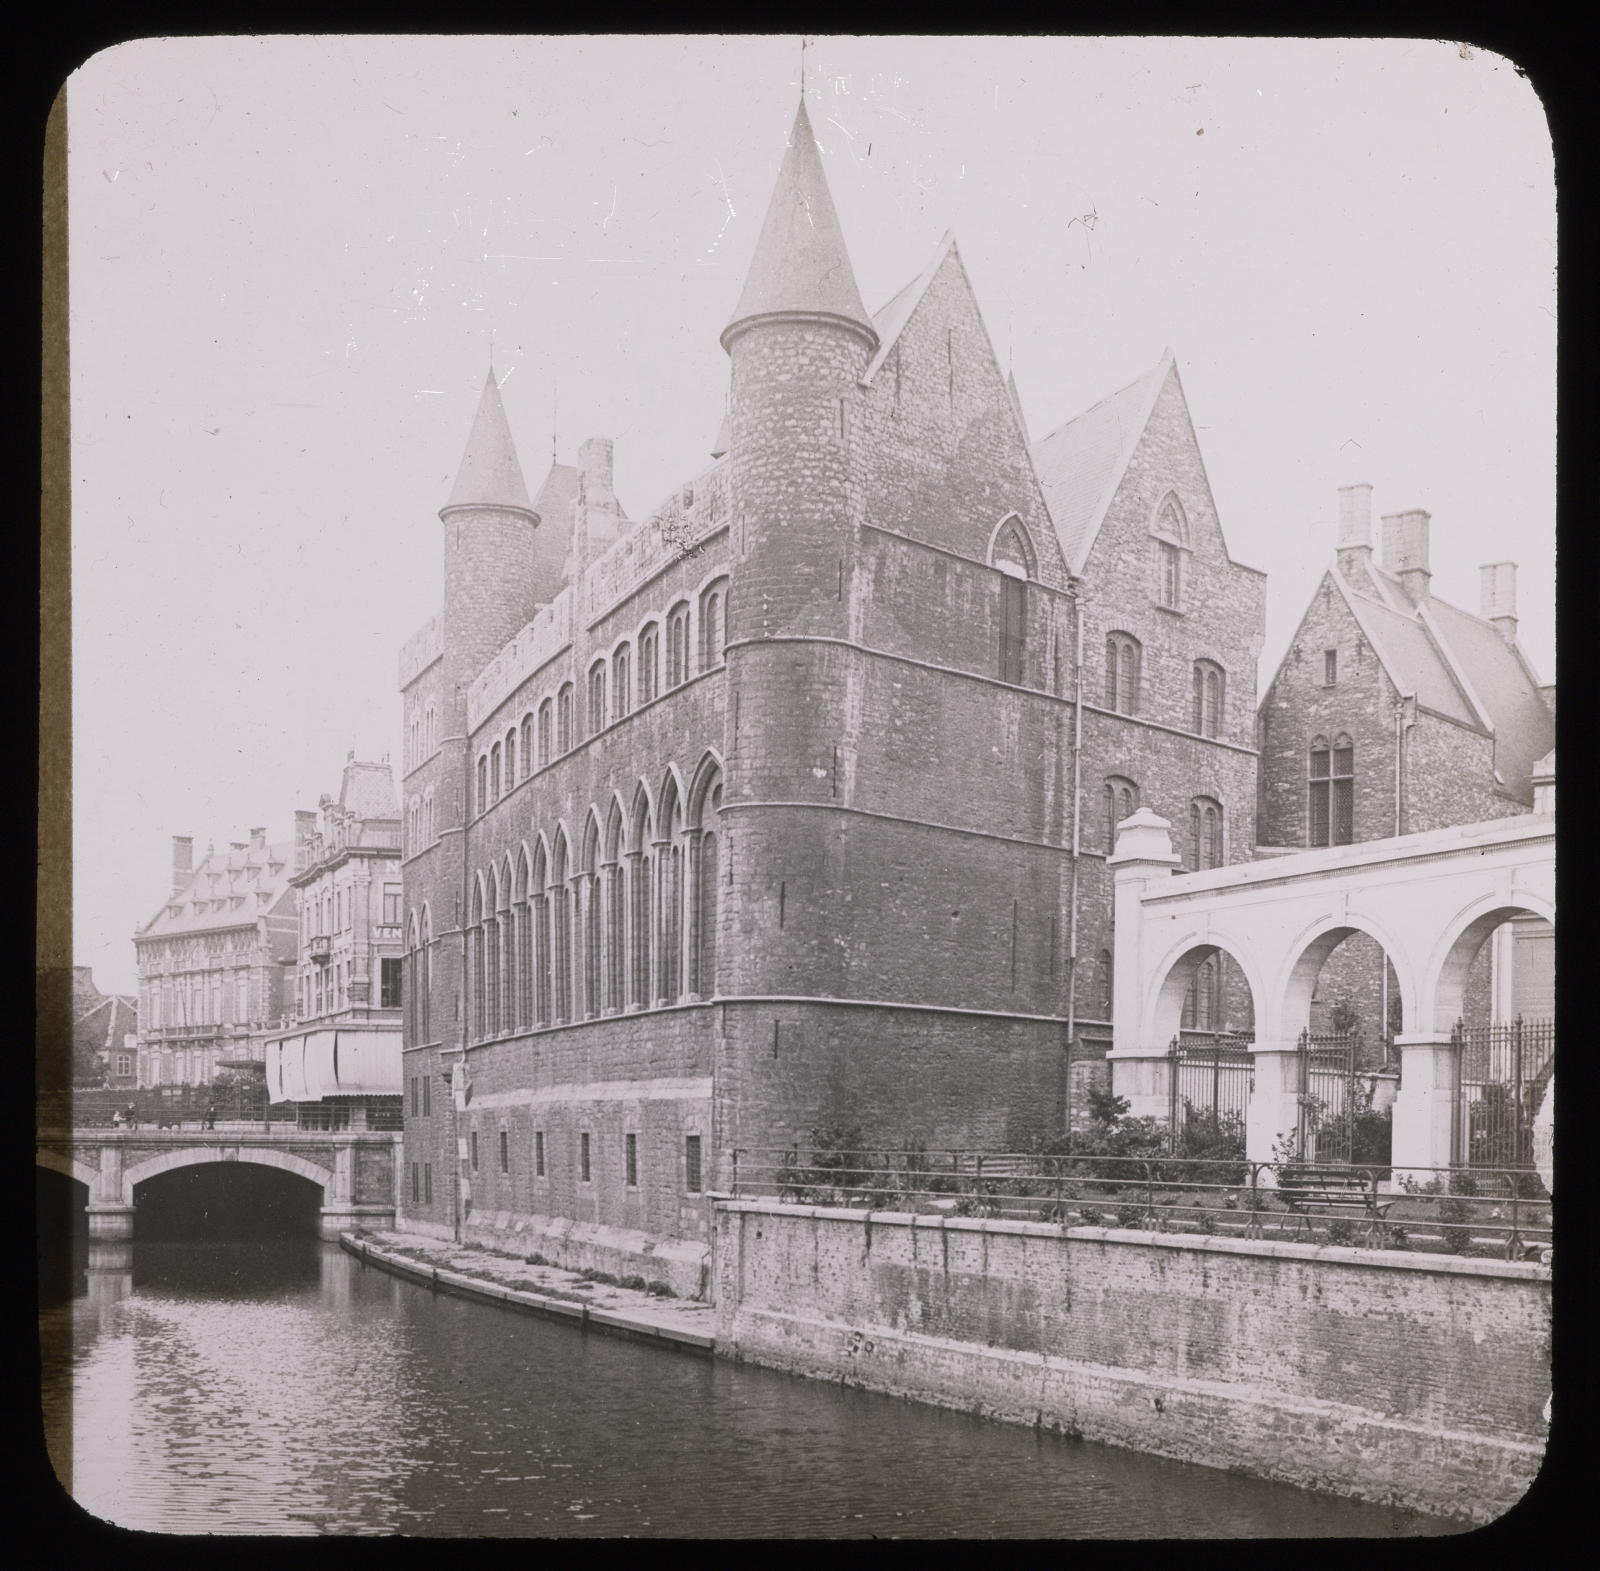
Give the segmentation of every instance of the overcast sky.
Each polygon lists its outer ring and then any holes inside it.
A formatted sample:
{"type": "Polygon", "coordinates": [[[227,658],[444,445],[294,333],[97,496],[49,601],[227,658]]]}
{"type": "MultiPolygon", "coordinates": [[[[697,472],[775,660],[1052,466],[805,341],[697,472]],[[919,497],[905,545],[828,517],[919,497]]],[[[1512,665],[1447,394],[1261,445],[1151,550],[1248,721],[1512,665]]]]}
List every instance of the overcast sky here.
{"type": "MultiPolygon", "coordinates": [[[[105,988],[134,986],[133,932],[165,897],[171,834],[223,845],[258,824],[287,839],[293,810],[336,790],[345,755],[400,757],[396,648],[438,604],[441,506],[461,452],[491,347],[530,487],[589,434],[615,437],[618,494],[635,519],[708,462],[728,377],[718,335],[738,294],[800,91],[798,38],[327,38],[141,40],[96,55],[71,78],[68,98],[73,419],[75,956],[105,988]]],[[[1332,549],[1337,485],[1371,481],[1376,512],[1431,511],[1435,592],[1476,611],[1478,563],[1516,558],[1524,643],[1544,679],[1553,677],[1555,226],[1550,142],[1537,96],[1505,58],[1434,41],[822,39],[806,50],[806,96],[865,302],[876,310],[953,230],[1036,438],[1175,350],[1232,555],[1269,573],[1266,682],[1332,549]]]]}

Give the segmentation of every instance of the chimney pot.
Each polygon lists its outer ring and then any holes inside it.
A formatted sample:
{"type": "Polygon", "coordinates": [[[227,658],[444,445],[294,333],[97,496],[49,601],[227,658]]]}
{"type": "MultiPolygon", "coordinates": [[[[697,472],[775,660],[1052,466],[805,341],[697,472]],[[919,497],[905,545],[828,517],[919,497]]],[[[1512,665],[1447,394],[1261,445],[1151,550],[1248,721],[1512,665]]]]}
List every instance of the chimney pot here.
{"type": "Polygon", "coordinates": [[[1338,544],[1339,549],[1371,546],[1371,501],[1373,488],[1368,482],[1339,487],[1339,521],[1338,544]]]}
{"type": "Polygon", "coordinates": [[[266,827],[254,827],[249,832],[251,849],[258,849],[264,848],[266,843],[266,827]]]}
{"type": "Polygon", "coordinates": [[[1400,578],[1404,592],[1412,604],[1417,604],[1427,595],[1431,574],[1429,566],[1430,514],[1424,510],[1415,509],[1382,517],[1383,547],[1383,566],[1400,578]]]}
{"type": "Polygon", "coordinates": [[[1508,561],[1480,565],[1480,616],[1491,622],[1508,642],[1515,639],[1517,627],[1516,588],[1517,563],[1508,561]]]}
{"type": "Polygon", "coordinates": [[[173,836],[172,841],[172,892],[176,893],[187,881],[193,869],[193,836],[173,836]]]}

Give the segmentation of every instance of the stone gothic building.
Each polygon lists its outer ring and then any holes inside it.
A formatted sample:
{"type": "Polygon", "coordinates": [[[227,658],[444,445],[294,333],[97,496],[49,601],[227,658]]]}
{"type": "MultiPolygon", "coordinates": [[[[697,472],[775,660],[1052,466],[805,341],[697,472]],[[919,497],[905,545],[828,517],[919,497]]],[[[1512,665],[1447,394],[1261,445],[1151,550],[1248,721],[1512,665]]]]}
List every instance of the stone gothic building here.
{"type": "MultiPolygon", "coordinates": [[[[744,287],[720,340],[731,362],[727,411],[711,460],[645,520],[630,520],[613,491],[611,441],[594,437],[530,497],[491,372],[443,520],[442,608],[401,651],[406,955],[404,1216],[418,1230],[521,1242],[554,1258],[699,1287],[711,1190],[727,1183],[734,1163],[844,1127],[870,1141],[1006,1149],[1060,1131],[1083,1087],[1069,1082],[1067,1045],[1091,1065],[1109,1043],[1112,891],[1105,864],[1116,822],[1142,804],[1171,818],[1194,866],[1249,859],[1256,797],[1255,666],[1262,636],[1264,579],[1229,557],[1173,356],[1032,446],[952,237],[882,310],[863,306],[804,106],[799,109],[744,287]]],[[[1232,996],[1218,979],[1190,1016],[1219,1027],[1232,996]]]]}

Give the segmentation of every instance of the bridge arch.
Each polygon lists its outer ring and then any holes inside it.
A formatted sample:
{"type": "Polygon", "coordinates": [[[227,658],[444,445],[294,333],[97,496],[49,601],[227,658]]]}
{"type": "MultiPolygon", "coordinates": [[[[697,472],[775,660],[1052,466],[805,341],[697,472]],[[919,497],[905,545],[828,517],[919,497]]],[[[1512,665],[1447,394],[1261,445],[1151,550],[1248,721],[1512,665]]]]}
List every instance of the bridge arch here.
{"type": "Polygon", "coordinates": [[[1429,960],[1430,996],[1426,1001],[1428,1023],[1438,1032],[1448,1032],[1464,1012],[1464,991],[1468,971],[1478,953],[1493,931],[1503,923],[1519,916],[1537,916],[1555,927],[1555,904],[1532,892],[1519,891],[1509,897],[1502,895],[1487,896],[1463,909],[1449,925],[1429,960]]]}
{"type": "Polygon", "coordinates": [[[36,1146],[36,1166],[40,1167],[84,1184],[89,1191],[90,1198],[93,1199],[100,1176],[99,1170],[68,1156],[36,1146]]]}
{"type": "Polygon", "coordinates": [[[1418,984],[1412,958],[1383,927],[1366,915],[1346,913],[1338,916],[1326,915],[1306,927],[1291,943],[1283,977],[1274,992],[1280,1007],[1279,1032],[1287,1041],[1309,1027],[1311,1004],[1324,964],[1345,940],[1360,933],[1379,945],[1394,971],[1399,987],[1403,1029],[1411,1029],[1418,1018],[1418,984]]]}
{"type": "Polygon", "coordinates": [[[181,1167],[218,1164],[225,1160],[274,1168],[308,1180],[322,1190],[325,1205],[332,1197],[333,1172],[292,1153],[257,1147],[240,1146],[233,1157],[224,1159],[221,1147],[193,1147],[165,1152],[148,1158],[126,1169],[123,1180],[123,1204],[132,1205],[135,1185],[181,1167]]]}

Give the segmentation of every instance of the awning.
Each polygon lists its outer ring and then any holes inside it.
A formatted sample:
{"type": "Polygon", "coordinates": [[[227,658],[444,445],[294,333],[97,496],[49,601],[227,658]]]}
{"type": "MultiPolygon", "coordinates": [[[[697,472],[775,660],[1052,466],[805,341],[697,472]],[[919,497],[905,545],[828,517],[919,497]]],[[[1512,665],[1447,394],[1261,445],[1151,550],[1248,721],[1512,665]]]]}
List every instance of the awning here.
{"type": "Polygon", "coordinates": [[[274,1101],[316,1101],[326,1097],[361,1095],[399,1095],[402,1090],[399,1030],[362,1031],[322,1029],[287,1037],[267,1043],[266,1072],[269,1097],[274,1101]]]}

